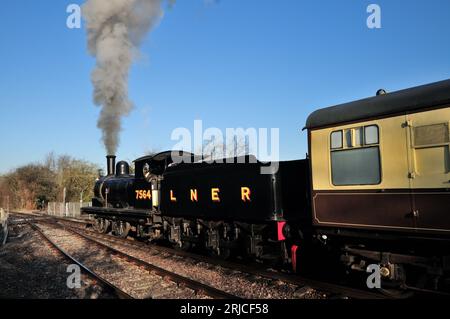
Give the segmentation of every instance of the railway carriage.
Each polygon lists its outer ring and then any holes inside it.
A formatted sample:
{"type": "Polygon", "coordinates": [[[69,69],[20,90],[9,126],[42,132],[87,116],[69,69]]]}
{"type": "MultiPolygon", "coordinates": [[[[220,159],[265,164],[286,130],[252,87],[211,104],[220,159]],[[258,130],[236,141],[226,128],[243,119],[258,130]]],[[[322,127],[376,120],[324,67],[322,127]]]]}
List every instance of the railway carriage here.
{"type": "Polygon", "coordinates": [[[337,241],[339,247],[345,247],[342,257],[353,269],[365,270],[368,263],[380,263],[384,265],[384,274],[391,279],[405,279],[405,264],[419,266],[436,279],[449,270],[450,214],[450,80],[375,97],[317,111],[310,116],[307,123],[309,140],[312,186],[312,224],[320,237],[337,241]]]}

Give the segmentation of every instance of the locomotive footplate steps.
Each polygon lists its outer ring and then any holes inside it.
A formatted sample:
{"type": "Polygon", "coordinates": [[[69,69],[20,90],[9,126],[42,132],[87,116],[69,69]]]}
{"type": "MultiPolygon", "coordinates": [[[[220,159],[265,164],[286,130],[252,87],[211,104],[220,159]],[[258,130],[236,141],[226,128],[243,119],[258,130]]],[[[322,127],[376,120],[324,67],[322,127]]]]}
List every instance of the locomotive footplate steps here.
{"type": "Polygon", "coordinates": [[[151,217],[151,213],[149,210],[129,209],[111,208],[89,207],[83,207],[81,211],[85,214],[102,216],[103,217],[133,218],[134,219],[136,218],[141,219],[147,217],[151,217]]]}

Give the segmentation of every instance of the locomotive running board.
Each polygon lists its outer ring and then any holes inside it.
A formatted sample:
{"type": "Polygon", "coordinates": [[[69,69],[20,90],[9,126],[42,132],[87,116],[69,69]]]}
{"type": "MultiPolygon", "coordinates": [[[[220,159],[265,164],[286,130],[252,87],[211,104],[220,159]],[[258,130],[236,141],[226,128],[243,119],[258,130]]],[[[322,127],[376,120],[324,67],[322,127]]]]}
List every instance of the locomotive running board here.
{"type": "Polygon", "coordinates": [[[84,207],[80,209],[82,214],[86,214],[102,216],[118,216],[122,217],[141,218],[151,217],[151,210],[128,209],[107,208],[97,207],[84,207]]]}

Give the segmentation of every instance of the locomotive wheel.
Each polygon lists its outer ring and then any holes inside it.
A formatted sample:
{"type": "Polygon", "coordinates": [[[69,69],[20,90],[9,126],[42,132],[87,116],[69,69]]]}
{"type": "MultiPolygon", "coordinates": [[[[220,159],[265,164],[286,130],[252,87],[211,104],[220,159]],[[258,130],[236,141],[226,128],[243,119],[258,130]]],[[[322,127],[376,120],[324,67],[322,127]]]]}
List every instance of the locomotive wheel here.
{"type": "Polygon", "coordinates": [[[111,222],[109,220],[105,219],[104,219],[103,226],[101,230],[101,232],[106,234],[107,233],[110,231],[111,222]]]}
{"type": "Polygon", "coordinates": [[[95,219],[94,224],[94,229],[95,231],[100,232],[100,219],[95,219]]]}
{"type": "Polygon", "coordinates": [[[110,221],[102,218],[98,219],[97,219],[95,223],[95,229],[99,232],[104,234],[105,233],[109,232],[110,225],[111,225],[110,221]]]}
{"type": "Polygon", "coordinates": [[[115,222],[113,228],[113,234],[121,238],[127,238],[131,229],[131,227],[130,223],[126,222],[115,222]]]}

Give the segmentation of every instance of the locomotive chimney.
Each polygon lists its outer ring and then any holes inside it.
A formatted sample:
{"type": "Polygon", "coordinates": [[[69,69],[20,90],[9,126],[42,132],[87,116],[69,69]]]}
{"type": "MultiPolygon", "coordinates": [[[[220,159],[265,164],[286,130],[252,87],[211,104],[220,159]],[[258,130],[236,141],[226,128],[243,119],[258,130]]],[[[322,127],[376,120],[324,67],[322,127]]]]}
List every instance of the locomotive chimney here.
{"type": "Polygon", "coordinates": [[[115,175],[115,168],[116,156],[113,155],[109,155],[105,158],[107,158],[107,174],[108,176],[115,175]]]}

